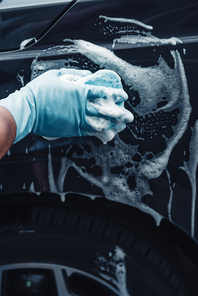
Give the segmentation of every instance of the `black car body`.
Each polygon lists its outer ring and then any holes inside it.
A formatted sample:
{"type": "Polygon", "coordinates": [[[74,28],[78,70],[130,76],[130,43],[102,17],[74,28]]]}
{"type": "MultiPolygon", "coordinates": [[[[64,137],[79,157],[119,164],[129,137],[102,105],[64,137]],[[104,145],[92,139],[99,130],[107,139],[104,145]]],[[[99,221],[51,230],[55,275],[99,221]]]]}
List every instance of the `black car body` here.
{"type": "MultiPolygon", "coordinates": [[[[6,241],[4,247],[8,245],[10,233],[19,234],[22,230],[21,217],[35,206],[42,206],[45,212],[42,225],[47,224],[47,215],[52,222],[54,216],[50,207],[58,206],[63,209],[66,202],[72,203],[68,207],[75,208],[74,204],[82,204],[78,210],[86,211],[86,202],[89,209],[95,207],[90,215],[110,216],[116,232],[123,223],[122,219],[134,217],[136,224],[133,229],[162,251],[160,244],[163,240],[171,244],[166,246],[168,252],[174,248],[179,261],[172,263],[180,270],[189,294],[196,295],[195,279],[198,271],[195,257],[198,240],[197,195],[198,133],[197,98],[198,2],[193,0],[189,1],[106,0],[52,1],[18,1],[14,4],[7,0],[3,0],[0,4],[1,25],[0,48],[0,68],[1,74],[0,97],[4,98],[47,70],[65,68],[86,69],[95,72],[100,69],[114,70],[121,76],[124,89],[130,96],[125,105],[134,115],[134,121],[113,140],[105,145],[94,137],[70,138],[63,138],[52,141],[31,134],[10,148],[6,156],[0,161],[0,198],[2,205],[1,223],[2,227],[2,241],[6,241]],[[24,206],[24,212],[14,211],[24,206]],[[156,236],[153,242],[151,237],[156,231],[156,236]]],[[[9,253],[2,257],[1,265],[23,262],[51,262],[69,266],[73,266],[70,261],[44,256],[32,254],[13,256],[9,253]]],[[[100,277],[115,286],[122,295],[144,295],[138,284],[132,288],[133,281],[127,278],[128,288],[122,288],[110,267],[105,269],[100,261],[100,268],[106,275],[99,273],[100,277]]],[[[172,279],[176,294],[168,294],[168,287],[165,295],[185,295],[176,279],[172,279]]],[[[95,251],[106,266],[114,265],[95,247],[95,251]]],[[[148,256],[149,252],[145,242],[138,241],[139,251],[148,256]]],[[[98,275],[97,270],[86,267],[90,273],[98,275]]],[[[144,278],[142,270],[138,276],[139,281],[144,278]]],[[[171,275],[167,272],[166,280],[171,281],[171,275]]],[[[117,243],[113,241],[115,247],[124,248],[117,243]]],[[[81,265],[78,270],[84,270],[86,264],[81,265]]],[[[117,239],[125,232],[120,230],[117,239]]],[[[154,293],[149,295],[157,295],[158,287],[154,293]]],[[[95,263],[101,260],[91,259],[95,263]]],[[[28,242],[34,243],[31,237],[28,242]]],[[[158,268],[161,263],[155,263],[158,268]]]]}

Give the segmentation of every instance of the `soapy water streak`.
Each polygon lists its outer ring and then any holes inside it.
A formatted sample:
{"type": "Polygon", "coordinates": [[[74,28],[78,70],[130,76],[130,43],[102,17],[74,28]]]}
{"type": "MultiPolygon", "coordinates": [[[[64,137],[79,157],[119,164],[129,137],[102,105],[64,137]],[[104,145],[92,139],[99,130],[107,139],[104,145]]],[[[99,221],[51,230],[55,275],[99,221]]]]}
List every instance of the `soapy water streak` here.
{"type": "Polygon", "coordinates": [[[122,296],[133,296],[128,293],[127,284],[127,274],[125,258],[126,256],[124,252],[120,247],[116,246],[114,250],[108,254],[108,258],[103,257],[105,256],[98,255],[96,261],[96,263],[99,269],[99,275],[116,286],[122,296]]]}
{"type": "Polygon", "coordinates": [[[172,208],[173,196],[174,191],[173,190],[175,186],[175,182],[173,185],[171,182],[171,176],[167,169],[166,170],[167,176],[169,183],[169,187],[170,193],[168,205],[167,204],[168,216],[169,220],[172,221],[172,217],[171,212],[172,208]]]}
{"type": "MultiPolygon", "coordinates": [[[[141,26],[139,27],[144,28],[148,30],[152,30],[153,28],[152,26],[145,24],[139,21],[134,19],[118,18],[113,17],[109,17],[102,15],[100,15],[99,17],[99,21],[101,19],[105,20],[104,21],[105,24],[107,21],[114,22],[118,22],[124,25],[126,24],[130,24],[134,26],[141,26]]],[[[107,29],[105,25],[104,31],[106,30],[107,32],[107,29]]],[[[124,26],[124,32],[126,32],[126,28],[124,26]]]]}
{"type": "MultiPolygon", "coordinates": [[[[50,190],[51,192],[60,194],[61,200],[64,201],[65,194],[70,192],[64,192],[64,183],[65,177],[70,167],[73,167],[79,174],[79,175],[87,180],[92,184],[102,189],[106,198],[117,202],[121,202],[138,208],[154,217],[158,226],[159,226],[162,216],[141,202],[141,197],[147,194],[152,194],[149,187],[148,180],[143,177],[136,178],[136,188],[130,190],[125,175],[135,175],[135,166],[127,167],[127,165],[136,151],[137,147],[133,147],[126,144],[121,141],[117,135],[115,138],[115,144],[117,148],[106,145],[102,145],[96,148],[90,140],[86,142],[91,146],[92,152],[83,151],[85,152],[80,156],[75,153],[73,155],[73,160],[68,160],[66,156],[61,158],[61,166],[58,177],[55,181],[53,170],[51,150],[49,143],[48,166],[48,175],[50,190]],[[81,158],[88,159],[95,157],[95,165],[102,168],[103,174],[97,177],[87,172],[85,167],[77,165],[74,160],[83,159],[81,158]],[[122,174],[116,175],[110,173],[112,169],[120,165],[120,163],[125,164],[122,174]],[[119,154],[116,152],[119,151],[119,154]]],[[[71,148],[72,151],[72,144],[68,149],[66,153],[68,153],[71,148]]],[[[98,196],[90,196],[93,199],[98,196]]],[[[84,150],[80,143],[79,146],[84,150]]]]}
{"type": "Polygon", "coordinates": [[[121,44],[130,44],[134,47],[143,46],[151,46],[163,44],[170,44],[175,45],[183,42],[178,38],[172,37],[168,39],[160,39],[151,34],[153,27],[145,24],[141,22],[134,19],[114,18],[101,15],[99,18],[99,22],[100,30],[104,35],[108,34],[109,36],[113,35],[117,35],[124,34],[119,38],[114,38],[112,48],[114,48],[117,42],[121,44]]]}
{"type": "Polygon", "coordinates": [[[196,204],[197,188],[196,183],[197,185],[196,175],[198,164],[198,155],[197,151],[198,143],[198,119],[195,123],[194,127],[192,129],[192,136],[191,141],[189,146],[190,154],[189,161],[187,162],[185,161],[183,166],[181,167],[180,168],[185,171],[188,176],[191,186],[192,192],[192,196],[191,215],[191,236],[194,237],[195,231],[195,210],[196,204]]]}
{"type": "MultiPolygon", "coordinates": [[[[114,147],[108,145],[101,145],[96,148],[91,141],[87,141],[91,148],[91,152],[84,151],[83,155],[73,154],[73,160],[69,160],[65,157],[62,158],[60,174],[56,182],[54,179],[50,150],[49,153],[49,179],[52,192],[63,192],[63,181],[70,166],[72,166],[77,171],[79,175],[98,187],[101,188],[106,198],[112,200],[128,204],[138,208],[152,215],[159,224],[162,217],[149,207],[142,203],[142,197],[147,194],[152,195],[149,185],[149,180],[159,177],[166,168],[172,151],[175,146],[183,135],[187,127],[191,110],[190,100],[188,92],[188,87],[185,72],[179,51],[175,49],[170,51],[174,62],[174,67],[170,68],[164,59],[160,56],[157,64],[153,66],[147,67],[135,66],[118,57],[111,51],[105,48],[83,40],[73,40],[65,39],[68,45],[52,48],[43,52],[44,60],[42,60],[41,55],[32,62],[32,78],[51,68],[72,67],[77,69],[81,68],[96,71],[99,69],[106,69],[115,71],[121,77],[124,84],[129,91],[135,91],[139,94],[140,102],[134,107],[131,98],[129,98],[128,105],[140,120],[147,117],[154,118],[160,121],[160,114],[165,115],[175,110],[178,110],[177,121],[172,126],[173,133],[170,137],[162,136],[167,146],[163,150],[155,154],[150,151],[145,151],[144,155],[138,151],[139,145],[125,144],[118,135],[114,139],[114,147]],[[99,166],[102,170],[102,176],[95,176],[87,171],[85,167],[76,164],[75,160],[80,159],[95,159],[95,165],[99,166]],[[53,54],[61,56],[59,59],[46,61],[46,56],[53,54]],[[122,172],[114,174],[112,172],[115,167],[122,167],[122,172]],[[135,178],[135,185],[132,189],[130,185],[130,178],[135,178]],[[138,154],[142,157],[139,161],[135,161],[133,157],[138,154]],[[159,107],[159,103],[163,102],[166,97],[166,104],[159,107]],[[61,59],[63,55],[70,56],[67,58],[61,59]]],[[[146,32],[144,39],[148,46],[154,44],[176,44],[179,42],[175,39],[161,40],[146,32]]],[[[135,35],[127,36],[127,43],[134,44],[134,40],[140,35],[140,27],[135,35]]],[[[132,126],[128,125],[128,130],[134,138],[139,138],[132,126]]],[[[116,38],[115,44],[123,43],[124,37],[116,38]]],[[[141,140],[144,141],[144,133],[142,133],[141,140]]],[[[140,130],[145,130],[143,124],[140,130]]],[[[146,25],[142,28],[149,30],[146,25]]],[[[106,19],[106,23],[113,20],[106,19]]],[[[155,124],[157,127],[158,123],[155,119],[155,124]]],[[[73,149],[71,145],[68,149],[73,149]]]]}

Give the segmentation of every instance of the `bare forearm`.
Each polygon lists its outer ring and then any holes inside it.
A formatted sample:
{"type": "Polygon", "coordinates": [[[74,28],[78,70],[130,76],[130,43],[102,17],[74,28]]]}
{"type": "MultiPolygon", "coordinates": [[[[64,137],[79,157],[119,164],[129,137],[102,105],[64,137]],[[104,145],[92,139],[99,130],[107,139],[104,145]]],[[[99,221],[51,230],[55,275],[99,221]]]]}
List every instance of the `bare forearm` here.
{"type": "Polygon", "coordinates": [[[15,139],[16,133],[16,124],[14,119],[11,114],[6,108],[2,107],[0,107],[0,158],[2,158],[6,153],[13,143],[15,139]]]}

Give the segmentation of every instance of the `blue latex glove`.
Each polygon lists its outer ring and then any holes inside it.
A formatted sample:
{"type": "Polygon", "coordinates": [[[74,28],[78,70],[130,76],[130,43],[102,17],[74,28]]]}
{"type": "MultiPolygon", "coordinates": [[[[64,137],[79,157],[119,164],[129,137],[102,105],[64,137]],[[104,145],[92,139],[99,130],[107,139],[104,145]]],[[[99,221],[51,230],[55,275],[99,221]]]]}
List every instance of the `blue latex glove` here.
{"type": "MultiPolygon", "coordinates": [[[[10,95],[7,98],[0,101],[0,105],[9,110],[15,120],[17,128],[14,144],[30,133],[47,137],[67,137],[84,136],[95,130],[86,120],[86,116],[100,117],[104,118],[104,115],[100,115],[98,111],[93,106],[89,106],[87,102],[98,98],[107,97],[109,94],[108,88],[97,85],[91,85],[76,81],[62,81],[59,77],[65,74],[79,78],[92,75],[91,72],[87,71],[71,69],[63,69],[59,70],[51,70],[41,75],[30,82],[24,87],[10,95]]],[[[113,89],[113,96],[117,102],[122,102],[127,99],[127,94],[121,89],[113,89]]]]}

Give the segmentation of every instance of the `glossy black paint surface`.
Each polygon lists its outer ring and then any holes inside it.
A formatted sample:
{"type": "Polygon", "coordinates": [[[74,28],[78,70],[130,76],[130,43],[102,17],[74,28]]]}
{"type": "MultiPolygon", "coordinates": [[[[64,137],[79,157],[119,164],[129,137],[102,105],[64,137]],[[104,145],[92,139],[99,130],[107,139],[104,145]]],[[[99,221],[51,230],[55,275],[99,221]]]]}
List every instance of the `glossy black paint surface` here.
{"type": "MultiPolygon", "coordinates": [[[[38,14],[36,9],[28,9],[20,20],[25,26],[30,13],[33,17],[34,24],[30,26],[31,32],[27,29],[22,37],[13,38],[12,26],[2,32],[2,50],[9,49],[15,49],[24,39],[38,35],[38,42],[26,49],[0,54],[0,97],[3,98],[22,86],[21,80],[26,84],[31,78],[31,65],[36,56],[40,53],[40,59],[47,60],[56,60],[60,59],[64,60],[67,56],[61,55],[45,57],[41,54],[43,50],[56,46],[66,45],[63,39],[82,39],[107,48],[111,50],[113,40],[121,36],[119,32],[110,33],[105,35],[101,33],[98,19],[100,15],[123,18],[136,19],[153,27],[152,35],[162,38],[179,37],[183,43],[176,46],[181,55],[187,78],[192,109],[188,126],[182,138],[174,148],[171,154],[167,168],[171,176],[170,182],[165,171],[159,177],[149,181],[149,185],[154,195],[146,195],[141,199],[144,203],[169,220],[167,209],[170,197],[170,183],[175,186],[171,212],[173,222],[178,225],[190,234],[192,225],[192,188],[187,175],[180,168],[184,162],[189,160],[189,144],[192,134],[192,128],[197,118],[197,63],[198,41],[197,37],[198,31],[198,1],[157,1],[122,0],[112,1],[78,1],[59,21],[46,35],[39,39],[46,27],[53,23],[53,12],[56,17],[67,8],[62,5],[54,12],[50,6],[48,20],[44,18],[40,9],[38,14]],[[187,54],[182,53],[184,47],[187,54]],[[34,14],[38,17],[35,22],[34,14]]],[[[25,139],[13,146],[8,154],[0,161],[0,191],[2,193],[28,192],[33,181],[35,192],[50,191],[48,175],[49,149],[48,141],[40,137],[29,135],[25,139]]],[[[65,156],[79,166],[84,166],[86,171],[97,177],[102,175],[101,168],[96,165],[93,158],[75,158],[75,152],[78,156],[83,155],[84,151],[91,153],[92,147],[86,138],[81,139],[61,139],[51,143],[52,164],[55,180],[60,172],[61,160],[65,156]]],[[[153,66],[157,63],[159,56],[163,57],[172,68],[173,61],[169,51],[176,47],[169,45],[160,45],[154,52],[152,47],[136,48],[131,48],[130,44],[126,44],[114,51],[116,55],[133,65],[139,65],[143,67],[153,66]]],[[[103,191],[83,178],[74,168],[70,167],[67,172],[64,183],[64,192],[72,192],[103,196],[103,191]]],[[[164,139],[160,134],[152,141],[149,137],[144,141],[138,140],[131,136],[128,129],[121,133],[120,137],[125,144],[138,145],[142,155],[147,150],[154,154],[159,153],[164,147],[164,139]]],[[[135,180],[133,176],[126,176],[130,189],[135,188],[135,180]]],[[[122,167],[112,169],[112,175],[122,173],[122,167]]],[[[198,239],[197,231],[198,223],[196,214],[195,219],[195,238],[198,239]]],[[[171,127],[167,125],[166,136],[169,137],[173,131],[171,127]]],[[[95,147],[101,147],[100,141],[92,139],[95,147]]],[[[87,68],[96,70],[96,66],[90,63],[87,68]]],[[[138,123],[138,117],[131,127],[135,129],[138,123]]],[[[57,62],[57,68],[64,65],[57,62]]],[[[108,146],[113,147],[114,142],[112,141],[108,146]]],[[[80,67],[85,66],[81,60],[80,67]]],[[[198,201],[196,201],[196,210],[198,207],[198,201]]]]}
{"type": "Polygon", "coordinates": [[[3,52],[20,49],[23,41],[31,39],[35,39],[32,43],[41,38],[49,28],[53,26],[57,19],[68,9],[70,5],[70,1],[65,1],[65,3],[57,3],[57,5],[55,0],[53,5],[48,5],[46,0],[43,5],[37,5],[30,1],[26,4],[22,1],[18,1],[9,6],[10,5],[6,6],[6,0],[0,5],[0,18],[1,22],[0,31],[0,51],[3,52]]]}

